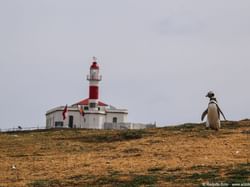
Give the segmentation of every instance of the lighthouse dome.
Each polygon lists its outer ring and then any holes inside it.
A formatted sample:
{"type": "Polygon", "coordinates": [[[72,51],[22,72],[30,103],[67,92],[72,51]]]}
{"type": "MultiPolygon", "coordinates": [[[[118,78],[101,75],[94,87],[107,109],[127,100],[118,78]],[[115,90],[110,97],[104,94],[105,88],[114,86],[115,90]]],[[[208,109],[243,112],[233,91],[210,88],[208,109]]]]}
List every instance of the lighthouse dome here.
{"type": "Polygon", "coordinates": [[[99,67],[97,63],[98,62],[93,62],[90,68],[93,69],[99,69],[99,67]]]}

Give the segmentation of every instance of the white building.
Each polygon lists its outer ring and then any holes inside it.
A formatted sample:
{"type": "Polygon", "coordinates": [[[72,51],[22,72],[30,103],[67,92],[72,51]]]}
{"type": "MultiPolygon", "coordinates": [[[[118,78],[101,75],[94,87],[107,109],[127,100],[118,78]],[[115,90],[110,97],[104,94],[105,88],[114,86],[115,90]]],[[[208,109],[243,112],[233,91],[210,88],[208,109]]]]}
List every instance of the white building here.
{"type": "MultiPolygon", "coordinates": [[[[83,128],[100,129],[104,129],[106,124],[111,125],[120,124],[126,124],[128,127],[127,119],[128,111],[125,109],[118,109],[110,105],[104,103],[99,100],[99,83],[102,78],[99,74],[99,67],[95,59],[90,67],[90,74],[86,77],[89,82],[89,98],[85,99],[74,104],[70,106],[62,106],[54,108],[46,112],[46,128],[64,127],[65,128],[83,128]]],[[[130,126],[127,128],[133,128],[130,126]]]]}

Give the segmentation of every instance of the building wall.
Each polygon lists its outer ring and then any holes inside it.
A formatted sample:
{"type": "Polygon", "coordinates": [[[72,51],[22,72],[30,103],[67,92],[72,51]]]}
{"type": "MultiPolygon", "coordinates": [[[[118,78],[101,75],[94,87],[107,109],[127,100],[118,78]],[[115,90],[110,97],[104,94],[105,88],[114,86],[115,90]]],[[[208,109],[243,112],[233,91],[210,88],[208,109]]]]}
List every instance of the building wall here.
{"type": "Polygon", "coordinates": [[[53,128],[57,127],[54,125],[57,123],[61,123],[64,125],[61,127],[66,128],[70,127],[69,126],[69,116],[73,116],[73,128],[80,128],[81,124],[80,125],[81,119],[82,117],[78,111],[68,111],[67,116],[66,114],[66,118],[67,119],[63,120],[62,112],[64,111],[56,111],[51,113],[47,115],[46,116],[46,127],[49,128],[53,128]]]}
{"type": "Polygon", "coordinates": [[[66,124],[64,122],[62,118],[62,111],[56,111],[47,115],[46,116],[46,127],[49,128],[54,128],[55,126],[55,122],[61,122],[63,123],[63,127],[65,127],[66,124]]]}
{"type": "Polygon", "coordinates": [[[46,115],[46,127],[49,128],[56,128],[56,123],[58,124],[62,124],[62,126],[57,126],[58,128],[60,127],[65,128],[69,128],[69,122],[70,116],[73,116],[73,128],[88,128],[97,129],[101,129],[105,128],[103,126],[105,122],[106,116],[104,112],[100,113],[101,114],[96,113],[94,114],[90,113],[86,113],[83,117],[78,110],[74,111],[72,111],[68,110],[65,121],[64,119],[63,121],[62,111],[56,111],[49,113],[51,114],[46,115]]]}
{"type": "Polygon", "coordinates": [[[84,119],[83,128],[100,129],[103,129],[104,127],[103,128],[105,121],[105,115],[103,114],[93,114],[89,113],[91,114],[85,114],[84,118],[83,116],[84,119]]]}
{"type": "Polygon", "coordinates": [[[113,113],[107,112],[106,117],[106,122],[109,123],[113,123],[114,118],[118,118],[117,119],[116,123],[122,123],[127,122],[127,114],[125,113],[113,113]]]}
{"type": "Polygon", "coordinates": [[[117,112],[107,112],[106,114],[104,110],[96,111],[85,111],[85,115],[83,117],[80,113],[77,107],[68,107],[68,111],[65,120],[63,120],[62,111],[63,113],[63,108],[55,109],[55,111],[51,111],[50,113],[46,115],[46,127],[49,128],[57,128],[55,127],[69,128],[69,120],[71,115],[73,117],[73,121],[72,128],[83,128],[100,129],[104,129],[104,124],[105,122],[110,123],[122,123],[127,122],[127,113],[117,112]],[[114,118],[116,118],[116,121],[114,121],[114,118]]]}

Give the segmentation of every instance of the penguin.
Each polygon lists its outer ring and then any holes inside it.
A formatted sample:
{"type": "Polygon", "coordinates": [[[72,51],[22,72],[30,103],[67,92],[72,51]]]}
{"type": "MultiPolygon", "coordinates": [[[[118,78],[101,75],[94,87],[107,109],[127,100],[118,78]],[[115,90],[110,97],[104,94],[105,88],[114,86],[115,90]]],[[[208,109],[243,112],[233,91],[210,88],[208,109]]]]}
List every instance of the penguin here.
{"type": "Polygon", "coordinates": [[[215,130],[219,130],[220,126],[221,128],[220,119],[220,115],[221,113],[223,117],[226,121],[226,119],[223,113],[218,105],[217,100],[215,97],[215,94],[211,91],[210,90],[206,96],[207,97],[210,99],[208,106],[208,108],[202,113],[201,120],[203,121],[206,115],[207,115],[206,129],[207,128],[211,127],[210,128],[215,130]]]}

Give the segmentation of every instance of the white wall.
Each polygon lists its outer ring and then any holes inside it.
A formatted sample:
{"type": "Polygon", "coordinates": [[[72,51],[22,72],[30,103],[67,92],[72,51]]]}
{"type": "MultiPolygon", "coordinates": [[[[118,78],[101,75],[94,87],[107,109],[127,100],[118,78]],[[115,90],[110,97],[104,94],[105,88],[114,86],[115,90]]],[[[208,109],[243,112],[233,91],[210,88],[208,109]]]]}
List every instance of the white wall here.
{"type": "Polygon", "coordinates": [[[66,124],[64,123],[62,115],[62,111],[56,111],[51,113],[47,115],[46,116],[46,127],[49,128],[53,128],[55,127],[55,123],[56,121],[61,122],[63,122],[63,126],[64,128],[66,124]]]}
{"type": "Polygon", "coordinates": [[[103,114],[94,114],[88,113],[86,114],[85,114],[84,118],[85,123],[83,124],[83,128],[101,129],[103,129],[103,126],[105,122],[105,115],[103,114]]]}
{"type": "Polygon", "coordinates": [[[80,115],[79,111],[68,111],[66,115],[66,119],[64,121],[63,119],[62,112],[64,111],[55,111],[47,115],[46,116],[46,127],[49,128],[54,128],[55,126],[55,122],[63,122],[63,126],[64,128],[68,128],[69,126],[69,116],[73,116],[73,127],[75,127],[80,128],[81,124],[80,125],[82,116],[80,115]]]}
{"type": "Polygon", "coordinates": [[[113,118],[116,117],[117,119],[117,123],[122,123],[127,122],[127,115],[129,114],[123,113],[109,113],[109,111],[106,115],[106,121],[107,123],[111,123],[113,122],[113,118]]]}
{"type": "Polygon", "coordinates": [[[113,122],[113,118],[116,117],[117,119],[117,123],[123,123],[127,122],[127,113],[117,112],[107,112],[105,115],[105,111],[85,111],[85,115],[83,117],[79,112],[78,108],[74,107],[72,107],[68,108],[68,111],[66,115],[66,119],[64,121],[63,118],[62,114],[63,110],[63,107],[59,108],[56,108],[53,112],[53,110],[48,114],[46,116],[46,127],[49,128],[55,128],[55,122],[62,122],[63,126],[61,127],[68,128],[69,126],[69,116],[73,116],[73,128],[86,128],[99,129],[103,129],[104,127],[104,123],[106,122],[111,123],[113,122]]]}

